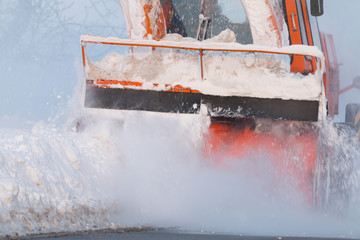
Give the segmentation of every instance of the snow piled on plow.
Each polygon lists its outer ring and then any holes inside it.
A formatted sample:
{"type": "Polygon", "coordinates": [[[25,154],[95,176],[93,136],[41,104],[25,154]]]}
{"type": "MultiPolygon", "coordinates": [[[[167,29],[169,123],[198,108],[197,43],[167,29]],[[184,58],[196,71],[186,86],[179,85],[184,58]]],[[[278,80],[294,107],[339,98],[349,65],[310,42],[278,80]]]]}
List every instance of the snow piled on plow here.
{"type": "MultiPolygon", "coordinates": [[[[142,46],[133,49],[134,54],[122,55],[115,52],[110,53],[98,62],[89,62],[86,71],[86,78],[90,80],[104,79],[109,80],[139,82],[143,83],[142,89],[153,90],[153,84],[160,84],[156,89],[161,91],[161,83],[165,91],[165,84],[178,85],[187,88],[195,89],[205,94],[225,96],[236,96],[270,98],[302,100],[319,100],[322,89],[321,80],[318,76],[320,71],[315,74],[302,75],[290,73],[290,57],[264,53],[260,53],[204,52],[203,62],[204,70],[204,79],[201,79],[201,74],[198,51],[182,50],[175,50],[159,48],[152,52],[147,51],[142,46]]],[[[185,43],[196,48],[200,43],[202,47],[217,48],[216,42],[221,42],[221,47],[236,48],[244,46],[235,42],[234,33],[228,29],[213,38],[202,42],[189,38],[184,38],[177,34],[169,34],[161,41],[156,43],[182,46],[181,43],[185,43]]],[[[83,36],[82,40],[98,38],[90,36],[83,36]]],[[[120,84],[114,84],[110,87],[124,87],[120,84]]],[[[116,42],[117,38],[111,38],[110,41],[116,42]]],[[[251,50],[251,45],[246,46],[251,50]]],[[[99,38],[99,42],[105,40],[99,38]]],[[[290,48],[296,49],[295,45],[290,48]]]]}

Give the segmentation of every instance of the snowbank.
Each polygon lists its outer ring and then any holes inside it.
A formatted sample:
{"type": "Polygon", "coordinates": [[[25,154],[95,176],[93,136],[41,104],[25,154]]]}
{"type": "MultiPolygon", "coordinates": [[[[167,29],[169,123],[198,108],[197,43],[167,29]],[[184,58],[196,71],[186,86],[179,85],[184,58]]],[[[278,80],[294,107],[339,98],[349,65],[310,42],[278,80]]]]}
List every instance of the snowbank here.
{"type": "Polygon", "coordinates": [[[72,231],[76,230],[111,226],[107,219],[107,210],[100,200],[96,190],[100,187],[97,182],[104,168],[104,157],[100,150],[98,142],[93,139],[83,140],[75,133],[65,134],[40,123],[30,131],[26,131],[7,129],[0,129],[0,187],[0,236],[18,234],[58,231],[72,231]]]}
{"type": "MultiPolygon", "coordinates": [[[[124,114],[104,111],[95,111],[95,113],[86,113],[80,109],[76,109],[75,118],[69,117],[69,123],[64,127],[56,128],[42,122],[37,123],[31,130],[0,129],[0,194],[0,237],[5,235],[18,236],[35,233],[66,232],[119,227],[124,226],[122,221],[111,220],[116,216],[124,214],[123,206],[129,200],[127,193],[121,194],[125,190],[137,189],[136,185],[126,181],[118,182],[124,178],[118,176],[120,172],[130,161],[134,152],[130,144],[141,148],[148,147],[154,149],[152,144],[145,146],[138,139],[140,132],[130,133],[134,129],[126,125],[133,124],[137,125],[141,119],[136,118],[143,115],[129,113],[125,118],[124,114]],[[81,123],[76,131],[77,121],[81,123]]],[[[183,142],[192,147],[200,140],[203,125],[192,116],[187,116],[181,121],[176,121],[178,130],[172,128],[174,133],[178,132],[189,124],[194,126],[192,134],[186,134],[191,140],[183,142]]],[[[129,227],[148,224],[140,219],[129,227]]],[[[177,119],[175,115],[167,117],[163,115],[165,122],[170,119],[177,119]]],[[[160,138],[164,139],[169,136],[159,131],[160,138]]],[[[143,169],[140,165],[135,168],[142,171],[148,170],[150,166],[143,169]]],[[[148,114],[148,119],[156,119],[148,114]]],[[[135,208],[141,209],[142,205],[135,208]]]]}

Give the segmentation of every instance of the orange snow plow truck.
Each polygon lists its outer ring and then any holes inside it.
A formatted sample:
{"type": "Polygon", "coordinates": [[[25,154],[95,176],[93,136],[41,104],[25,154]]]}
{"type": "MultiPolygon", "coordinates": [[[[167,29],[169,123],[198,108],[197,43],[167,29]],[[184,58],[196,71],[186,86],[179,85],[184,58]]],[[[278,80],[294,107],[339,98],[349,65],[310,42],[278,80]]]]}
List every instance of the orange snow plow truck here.
{"type": "Polygon", "coordinates": [[[241,159],[262,150],[276,170],[279,179],[289,177],[294,181],[294,187],[313,206],[343,211],[346,207],[350,192],[349,180],[351,172],[350,160],[339,161],[339,155],[328,146],[322,146],[322,127],[324,122],[338,113],[339,87],[339,73],[332,35],[319,33],[317,17],[323,15],[323,0],[120,0],[127,26],[128,39],[95,37],[86,35],[81,37],[83,60],[86,78],[85,107],[94,108],[164,112],[180,114],[197,114],[205,111],[210,117],[211,123],[204,139],[204,153],[221,163],[227,159],[241,159]],[[90,48],[94,49],[100,46],[119,50],[102,56],[101,61],[93,61],[90,48]],[[334,168],[334,162],[348,167],[334,168]]]}

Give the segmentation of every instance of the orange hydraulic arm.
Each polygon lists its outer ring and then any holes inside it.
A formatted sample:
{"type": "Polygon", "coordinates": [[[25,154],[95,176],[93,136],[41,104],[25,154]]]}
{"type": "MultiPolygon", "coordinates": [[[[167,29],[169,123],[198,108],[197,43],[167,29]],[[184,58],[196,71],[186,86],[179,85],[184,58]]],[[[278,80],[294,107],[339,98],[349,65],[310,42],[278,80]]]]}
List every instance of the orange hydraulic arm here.
{"type": "Polygon", "coordinates": [[[355,78],[354,77],[353,83],[350,85],[344,88],[339,91],[339,95],[340,95],[354,88],[360,89],[360,76],[359,76],[355,78]]]}

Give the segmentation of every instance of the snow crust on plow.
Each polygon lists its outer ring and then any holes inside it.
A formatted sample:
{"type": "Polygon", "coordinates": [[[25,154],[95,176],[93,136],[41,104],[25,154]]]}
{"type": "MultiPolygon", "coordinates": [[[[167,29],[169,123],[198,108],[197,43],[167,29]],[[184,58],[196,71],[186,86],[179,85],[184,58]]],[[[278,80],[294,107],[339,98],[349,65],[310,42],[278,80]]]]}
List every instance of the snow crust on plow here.
{"type": "MultiPolygon", "coordinates": [[[[88,80],[106,79],[111,80],[139,82],[143,83],[140,89],[153,90],[153,84],[160,84],[155,90],[167,90],[166,84],[176,85],[197,90],[204,94],[227,96],[236,96],[301,100],[319,100],[322,89],[321,77],[323,72],[324,60],[323,54],[315,47],[301,46],[292,46],[280,48],[252,45],[242,45],[231,40],[231,30],[226,30],[212,39],[201,42],[191,38],[184,38],[177,34],[168,34],[162,41],[144,40],[126,40],[115,38],[105,38],[89,36],[82,36],[81,41],[96,43],[132,44],[144,46],[156,46],[156,50],[140,58],[135,49],[135,54],[123,55],[114,52],[110,53],[98,62],[87,62],[85,74],[88,80]],[[315,74],[302,75],[290,73],[290,57],[286,55],[296,54],[316,57],[321,64],[315,74]],[[199,50],[204,51],[203,60],[204,76],[201,80],[200,59],[199,50]],[[169,49],[163,48],[164,46],[171,47],[192,49],[193,50],[169,49]],[[230,51],[245,51],[243,52],[228,52],[230,51]]],[[[110,86],[121,88],[124,87],[119,84],[110,86]]]]}

